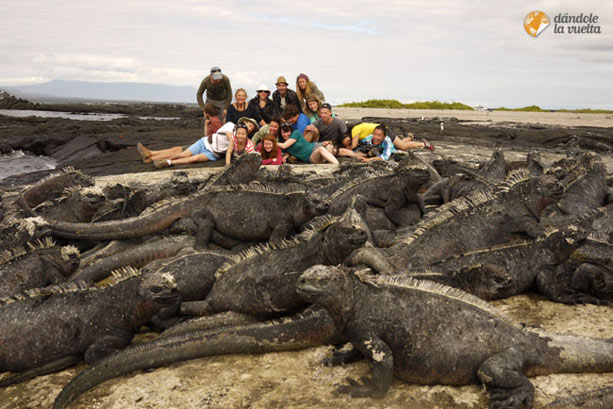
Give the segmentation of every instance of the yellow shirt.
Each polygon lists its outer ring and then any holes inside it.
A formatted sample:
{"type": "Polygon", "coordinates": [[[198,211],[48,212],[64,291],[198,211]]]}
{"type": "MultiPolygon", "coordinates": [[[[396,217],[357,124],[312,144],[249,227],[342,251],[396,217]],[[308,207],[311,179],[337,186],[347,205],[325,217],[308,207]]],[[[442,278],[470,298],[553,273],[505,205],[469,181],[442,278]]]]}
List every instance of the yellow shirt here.
{"type": "Polygon", "coordinates": [[[353,127],[351,131],[352,137],[352,138],[358,135],[358,140],[360,141],[368,136],[372,134],[376,126],[380,125],[375,123],[369,123],[365,122],[357,125],[353,127]]]}

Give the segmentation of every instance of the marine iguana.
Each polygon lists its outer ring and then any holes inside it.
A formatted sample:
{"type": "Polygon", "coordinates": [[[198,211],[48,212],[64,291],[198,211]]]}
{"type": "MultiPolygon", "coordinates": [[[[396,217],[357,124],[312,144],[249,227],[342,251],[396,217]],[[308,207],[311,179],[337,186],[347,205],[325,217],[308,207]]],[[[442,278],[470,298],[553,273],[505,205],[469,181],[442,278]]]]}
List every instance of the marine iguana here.
{"type": "MultiPolygon", "coordinates": [[[[486,300],[505,298],[535,289],[544,294],[554,301],[563,301],[558,297],[560,289],[554,290],[550,278],[549,268],[554,267],[570,257],[572,252],[580,246],[587,233],[573,225],[561,230],[553,228],[547,230],[544,235],[535,239],[518,241],[483,249],[479,249],[433,262],[428,265],[417,265],[409,263],[405,275],[417,279],[426,279],[461,289],[486,300]]],[[[565,285],[556,281],[555,287],[563,287],[565,285]]],[[[570,281],[566,281],[565,286],[570,288],[570,281]]],[[[564,302],[570,302],[565,297],[564,302]]]]}
{"type": "Polygon", "coordinates": [[[85,361],[90,363],[129,344],[135,332],[163,306],[173,302],[176,298],[174,292],[176,285],[172,279],[165,277],[156,286],[140,287],[140,277],[137,269],[127,268],[113,274],[109,279],[95,286],[71,282],[30,290],[7,297],[0,298],[0,371],[18,372],[36,368],[60,359],[71,356],[84,357],[85,361]]]}
{"type": "Polygon", "coordinates": [[[10,251],[6,250],[0,253],[0,297],[8,296],[24,290],[56,284],[63,282],[78,268],[80,259],[78,249],[72,246],[57,246],[49,237],[30,244],[25,248],[16,248],[10,251]]]}
{"type": "MultiPolygon", "coordinates": [[[[557,301],[572,304],[580,303],[613,304],[613,244],[605,242],[598,242],[588,239],[585,243],[575,250],[566,261],[555,267],[550,268],[547,275],[537,277],[539,286],[543,286],[545,290],[555,295],[557,301]]],[[[551,298],[550,293],[545,294],[551,298]]]]}
{"type": "Polygon", "coordinates": [[[211,330],[197,331],[179,335],[160,338],[152,342],[129,347],[117,353],[107,356],[81,372],[67,384],[56,398],[53,409],[62,409],[86,391],[110,379],[139,370],[160,367],[174,363],[208,356],[245,353],[261,353],[297,350],[330,343],[334,344],[342,342],[329,315],[325,310],[311,307],[304,312],[290,318],[285,318],[259,323],[227,327],[211,330]]]}
{"type": "Polygon", "coordinates": [[[355,273],[331,266],[315,266],[306,270],[298,281],[298,293],[305,299],[327,309],[339,331],[352,343],[354,350],[344,354],[337,354],[325,363],[334,365],[356,359],[360,353],[374,364],[372,377],[360,383],[353,380],[337,389],[354,397],[382,397],[389,389],[393,376],[412,383],[461,385],[482,382],[490,393],[490,408],[506,408],[519,409],[523,404],[530,409],[533,403],[534,389],[527,376],[569,372],[613,372],[613,339],[599,339],[557,334],[539,334],[510,325],[491,305],[463,291],[425,280],[401,279],[394,277],[368,274],[366,269],[355,273]]]}
{"type": "Polygon", "coordinates": [[[440,260],[449,256],[505,243],[521,234],[534,238],[542,234],[546,228],[539,223],[540,213],[547,205],[556,201],[562,195],[562,187],[553,176],[547,175],[536,178],[530,176],[528,170],[518,170],[511,173],[504,182],[498,185],[494,191],[479,191],[445,204],[423,218],[420,222],[404,233],[396,236],[396,244],[388,248],[362,248],[353,257],[353,264],[366,264],[380,273],[389,273],[402,270],[411,262],[426,265],[433,261],[440,260]]]}
{"type": "Polygon", "coordinates": [[[136,217],[121,220],[96,223],[70,223],[48,220],[48,227],[54,236],[78,240],[101,240],[124,239],[148,235],[165,229],[181,218],[193,217],[199,226],[198,243],[207,244],[213,229],[230,237],[245,240],[256,240],[279,239],[325,209],[317,207],[313,199],[304,191],[281,191],[259,186],[232,186],[209,187],[191,196],[168,203],[161,204],[155,209],[136,217]],[[245,206],[246,202],[254,205],[245,206]]]}
{"type": "Polygon", "coordinates": [[[565,191],[563,197],[555,204],[555,210],[563,214],[580,215],[592,210],[600,207],[606,204],[609,191],[607,184],[607,172],[605,166],[593,152],[584,152],[577,158],[570,158],[554,163],[551,167],[556,168],[559,178],[563,177],[562,181],[565,185],[565,191]]]}
{"type": "Polygon", "coordinates": [[[155,261],[144,267],[141,271],[143,278],[142,286],[153,285],[161,279],[161,276],[171,276],[177,285],[177,291],[180,299],[184,301],[201,300],[205,298],[215,281],[215,272],[225,263],[230,262],[238,257],[235,255],[212,250],[202,250],[170,258],[155,261]]]}
{"type": "Polygon", "coordinates": [[[92,186],[94,183],[92,179],[71,167],[67,167],[42,179],[35,184],[24,190],[18,198],[17,202],[22,208],[28,217],[37,217],[33,209],[47,201],[55,199],[60,196],[66,188],[77,186],[79,187],[92,186]]]}
{"type": "Polygon", "coordinates": [[[398,168],[392,175],[387,170],[379,171],[375,170],[369,175],[352,181],[339,188],[336,192],[329,197],[329,213],[333,215],[341,214],[350,206],[352,199],[358,195],[364,196],[369,204],[384,208],[386,216],[397,225],[403,226],[402,218],[400,214],[401,208],[410,203],[416,204],[422,215],[425,211],[423,202],[417,192],[420,187],[428,181],[429,176],[426,170],[406,165],[398,168]]]}
{"type": "Polygon", "coordinates": [[[139,245],[131,246],[125,250],[103,258],[81,269],[69,277],[70,281],[84,281],[92,284],[104,278],[112,271],[122,267],[130,267],[139,268],[144,266],[153,260],[165,258],[174,256],[183,249],[193,247],[195,241],[194,237],[182,235],[184,236],[172,236],[150,241],[139,245]]]}
{"type": "Polygon", "coordinates": [[[304,269],[315,264],[328,264],[335,265],[343,262],[348,255],[367,241],[367,228],[361,218],[355,210],[349,209],[341,216],[334,217],[326,216],[312,222],[312,226],[299,235],[278,245],[270,244],[250,248],[237,257],[226,263],[217,270],[215,283],[202,302],[186,303],[182,305],[182,312],[198,315],[207,315],[213,313],[229,311],[240,312],[260,316],[269,316],[293,310],[304,305],[304,301],[298,297],[295,291],[295,281],[304,269]]]}
{"type": "Polygon", "coordinates": [[[506,175],[506,163],[503,152],[497,149],[493,151],[491,158],[482,167],[475,171],[459,164],[448,160],[442,161],[436,164],[442,174],[437,178],[433,178],[432,184],[425,192],[420,195],[425,204],[431,204],[446,203],[450,201],[467,195],[476,190],[490,187],[503,181],[506,175]]]}

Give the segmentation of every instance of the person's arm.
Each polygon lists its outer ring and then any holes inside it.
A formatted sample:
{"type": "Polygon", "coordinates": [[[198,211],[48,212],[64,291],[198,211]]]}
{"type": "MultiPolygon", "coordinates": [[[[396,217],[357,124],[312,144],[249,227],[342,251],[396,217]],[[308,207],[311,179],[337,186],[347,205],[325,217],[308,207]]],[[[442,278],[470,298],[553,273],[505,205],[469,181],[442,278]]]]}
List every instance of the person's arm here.
{"type": "Polygon", "coordinates": [[[228,148],[226,152],[225,163],[226,165],[230,165],[233,151],[234,147],[233,133],[231,132],[226,132],[226,135],[229,141],[229,143],[228,148]]]}
{"type": "Polygon", "coordinates": [[[373,157],[369,158],[365,157],[357,158],[363,162],[367,162],[366,163],[374,161],[379,161],[384,160],[379,156],[375,156],[377,157],[373,157]]]}
{"type": "Polygon", "coordinates": [[[300,114],[296,124],[297,128],[301,133],[305,132],[307,126],[310,125],[310,121],[306,115],[302,114],[300,114]]]}
{"type": "Polygon", "coordinates": [[[233,97],[231,84],[229,78],[225,75],[223,75],[223,80],[226,90],[226,97],[224,101],[226,108],[229,106],[232,100],[232,95],[233,97]]]}
{"type": "Polygon", "coordinates": [[[202,81],[198,89],[197,94],[197,100],[198,104],[203,111],[204,111],[205,105],[203,98],[204,93],[207,88],[209,77],[210,76],[206,76],[202,81]]]}
{"type": "Polygon", "coordinates": [[[281,149],[282,148],[278,148],[277,156],[272,164],[275,165],[281,165],[283,162],[283,155],[281,149]]]}
{"type": "Polygon", "coordinates": [[[282,143],[277,143],[278,147],[285,150],[292,146],[296,141],[296,139],[290,138],[288,140],[282,143]]]}
{"type": "Polygon", "coordinates": [[[386,136],[382,144],[383,146],[383,152],[379,155],[377,156],[379,157],[383,160],[389,160],[393,151],[393,145],[390,138],[386,136]]]}
{"type": "Polygon", "coordinates": [[[311,82],[311,89],[312,93],[319,97],[319,99],[323,102],[325,102],[325,98],[323,92],[320,90],[319,89],[315,83],[311,82]]]}

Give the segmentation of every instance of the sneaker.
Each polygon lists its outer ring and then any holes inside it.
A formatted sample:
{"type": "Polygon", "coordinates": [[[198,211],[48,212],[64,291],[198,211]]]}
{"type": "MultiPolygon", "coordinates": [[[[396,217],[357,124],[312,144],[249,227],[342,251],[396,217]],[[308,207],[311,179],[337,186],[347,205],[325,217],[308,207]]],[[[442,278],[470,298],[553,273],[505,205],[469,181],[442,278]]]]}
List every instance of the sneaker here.
{"type": "Polygon", "coordinates": [[[424,145],[424,148],[430,150],[432,153],[435,149],[434,145],[430,144],[425,138],[422,138],[422,141],[424,145]]]}
{"type": "Polygon", "coordinates": [[[143,146],[141,143],[138,143],[137,145],[137,149],[139,153],[143,159],[144,163],[151,163],[150,156],[151,158],[151,151],[143,146]],[[150,160],[147,162],[148,158],[150,160]]]}
{"type": "Polygon", "coordinates": [[[153,160],[153,163],[155,167],[159,169],[171,166],[171,161],[167,159],[163,159],[159,160],[153,160]]]}

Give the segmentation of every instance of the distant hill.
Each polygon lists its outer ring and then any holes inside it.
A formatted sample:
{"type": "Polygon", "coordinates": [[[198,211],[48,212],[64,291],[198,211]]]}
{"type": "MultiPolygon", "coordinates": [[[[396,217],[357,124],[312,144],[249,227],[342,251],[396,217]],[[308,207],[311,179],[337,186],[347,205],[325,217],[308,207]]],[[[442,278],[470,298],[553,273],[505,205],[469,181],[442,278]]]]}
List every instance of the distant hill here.
{"type": "Polygon", "coordinates": [[[95,100],[118,101],[159,102],[196,103],[196,88],[188,86],[176,86],[160,84],[124,82],[96,82],[53,80],[45,83],[19,86],[0,86],[0,88],[20,97],[35,101],[62,100],[95,100]]]}

